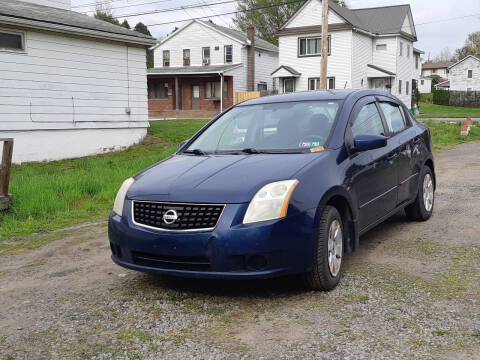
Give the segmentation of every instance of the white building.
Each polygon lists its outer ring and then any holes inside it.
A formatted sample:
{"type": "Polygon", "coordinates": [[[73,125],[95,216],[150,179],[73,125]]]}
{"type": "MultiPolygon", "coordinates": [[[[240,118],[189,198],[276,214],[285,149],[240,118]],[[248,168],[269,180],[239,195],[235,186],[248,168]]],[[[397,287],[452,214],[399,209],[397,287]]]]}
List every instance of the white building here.
{"type": "Polygon", "coordinates": [[[146,49],[156,43],[153,38],[70,10],[70,0],[31,0],[25,1],[9,0],[0,2],[0,137],[11,137],[15,139],[13,158],[14,162],[53,160],[99,153],[131,145],[144,137],[148,126],[146,68],[146,49]]]}
{"type": "Polygon", "coordinates": [[[480,58],[472,55],[466,57],[450,66],[449,69],[450,90],[457,91],[480,91],[480,58]]]}
{"type": "MultiPolygon", "coordinates": [[[[405,5],[359,9],[348,9],[330,1],[328,19],[329,25],[329,52],[327,76],[328,87],[337,89],[352,88],[373,88],[388,91],[397,96],[409,107],[411,103],[412,81],[418,77],[418,67],[415,71],[415,64],[418,60],[413,51],[413,44],[417,39],[410,6],[405,5]]],[[[279,83],[278,87],[281,92],[314,90],[319,88],[319,80],[321,56],[321,32],[322,4],[321,0],[308,0],[299,10],[279,31],[279,68],[271,74],[279,83]]]]}
{"type": "Polygon", "coordinates": [[[421,77],[418,81],[418,83],[417,84],[419,93],[430,93],[432,92],[431,88],[432,84],[432,79],[429,77],[421,77]]]}
{"type": "Polygon", "coordinates": [[[448,68],[454,63],[449,61],[435,62],[428,61],[422,64],[422,74],[421,74],[423,77],[427,77],[433,75],[437,75],[441,77],[441,78],[448,79],[449,77],[448,68]]]}
{"type": "Polygon", "coordinates": [[[254,37],[252,65],[248,62],[248,57],[252,48],[248,35],[240,31],[228,28],[206,21],[193,20],[185,26],[177,30],[161,41],[154,49],[155,67],[148,70],[149,99],[149,112],[152,117],[186,117],[195,116],[207,117],[216,115],[219,111],[232,105],[234,101],[234,94],[238,92],[247,91],[248,68],[252,71],[253,90],[273,90],[273,83],[270,74],[278,65],[278,48],[270,43],[258,38],[254,37]]]}

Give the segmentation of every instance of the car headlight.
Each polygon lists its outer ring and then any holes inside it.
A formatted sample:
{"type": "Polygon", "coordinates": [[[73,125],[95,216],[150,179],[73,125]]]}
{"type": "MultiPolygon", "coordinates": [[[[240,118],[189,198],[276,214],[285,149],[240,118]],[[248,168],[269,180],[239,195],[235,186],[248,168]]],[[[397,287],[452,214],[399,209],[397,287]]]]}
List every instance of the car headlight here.
{"type": "Polygon", "coordinates": [[[124,203],[125,198],[128,190],[135,181],[133,178],[129,178],[124,181],[119,190],[116,196],[114,204],[113,211],[120,216],[122,216],[124,203]]]}
{"type": "Polygon", "coordinates": [[[285,180],[267,184],[260,189],[255,195],[249,205],[243,220],[244,224],[268,220],[286,217],[286,215],[288,204],[292,193],[298,182],[298,180],[285,180]]]}

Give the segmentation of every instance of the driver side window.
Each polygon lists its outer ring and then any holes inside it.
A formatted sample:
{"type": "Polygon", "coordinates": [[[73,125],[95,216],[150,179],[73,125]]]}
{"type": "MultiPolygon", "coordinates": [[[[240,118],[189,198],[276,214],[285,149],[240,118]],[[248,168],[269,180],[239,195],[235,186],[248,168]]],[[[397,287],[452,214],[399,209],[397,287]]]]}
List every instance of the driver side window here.
{"type": "Polygon", "coordinates": [[[351,128],[353,136],[354,137],[361,134],[364,135],[384,135],[385,132],[381,118],[375,103],[371,103],[363,106],[351,123],[351,128]]]}

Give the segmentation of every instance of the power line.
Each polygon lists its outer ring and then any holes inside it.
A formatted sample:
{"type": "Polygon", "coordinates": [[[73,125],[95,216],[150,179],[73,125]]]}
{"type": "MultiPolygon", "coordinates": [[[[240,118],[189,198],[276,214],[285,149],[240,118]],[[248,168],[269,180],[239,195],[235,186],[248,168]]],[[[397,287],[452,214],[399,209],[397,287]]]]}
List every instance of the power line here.
{"type": "Polygon", "coordinates": [[[168,12],[177,11],[183,11],[187,9],[191,9],[200,8],[216,5],[220,5],[237,2],[237,0],[224,0],[226,1],[221,1],[213,3],[197,3],[189,5],[172,8],[162,9],[150,11],[147,11],[138,13],[126,14],[114,16],[114,18],[118,19],[119,18],[125,18],[144,15],[149,15],[168,12]]]}
{"type": "MultiPolygon", "coordinates": [[[[109,7],[109,9],[114,10],[126,8],[148,5],[170,2],[175,1],[173,0],[156,0],[154,1],[139,3],[138,3],[127,5],[117,6],[113,7],[109,7]]],[[[91,6],[97,5],[99,3],[95,3],[93,4],[89,4],[78,6],[75,7],[79,8],[91,6]]],[[[88,10],[85,12],[90,12],[93,10],[88,10]]],[[[74,8],[73,5],[72,8],[74,8]]]]}
{"type": "MultiPolygon", "coordinates": [[[[79,8],[83,7],[94,6],[102,2],[101,0],[97,0],[97,1],[92,3],[88,3],[82,4],[72,5],[71,8],[79,8]]],[[[106,2],[110,3],[115,2],[124,1],[126,0],[109,0],[106,2]]],[[[153,2],[157,3],[155,2],[161,2],[172,1],[174,0],[158,0],[153,2]]],[[[125,7],[141,5],[142,4],[136,3],[129,5],[125,6],[125,7]]]]}

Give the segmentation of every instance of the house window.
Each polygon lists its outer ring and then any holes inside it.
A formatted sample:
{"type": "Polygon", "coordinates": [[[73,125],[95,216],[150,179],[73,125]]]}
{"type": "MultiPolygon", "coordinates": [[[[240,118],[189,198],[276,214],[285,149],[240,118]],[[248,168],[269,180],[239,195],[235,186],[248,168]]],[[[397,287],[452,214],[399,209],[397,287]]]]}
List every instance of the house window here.
{"type": "Polygon", "coordinates": [[[419,67],[419,58],[418,54],[415,58],[415,68],[418,69],[419,67]]]}
{"type": "MultiPolygon", "coordinates": [[[[298,56],[321,56],[322,47],[321,42],[321,37],[314,37],[310,38],[299,38],[298,43],[298,56]]],[[[331,36],[328,36],[327,43],[328,43],[327,48],[327,52],[329,56],[331,53],[331,36]]]]}
{"type": "Polygon", "coordinates": [[[231,45],[225,45],[224,49],[225,55],[225,63],[232,63],[233,61],[233,46],[231,45]]]}
{"type": "Polygon", "coordinates": [[[398,94],[401,94],[402,92],[402,80],[399,80],[398,90],[398,94]]]}
{"type": "Polygon", "coordinates": [[[286,78],[288,79],[284,79],[284,93],[288,93],[296,91],[295,90],[295,79],[293,78],[286,78]]]}
{"type": "Polygon", "coordinates": [[[424,85],[424,80],[421,80],[421,85],[424,85]]]}
{"type": "Polygon", "coordinates": [[[399,48],[400,54],[398,55],[403,56],[403,44],[404,46],[403,42],[400,42],[400,47],[399,48]]]}
{"type": "Polygon", "coordinates": [[[268,86],[266,82],[261,82],[257,84],[257,91],[266,91],[268,90],[268,86]]]}
{"type": "Polygon", "coordinates": [[[210,47],[203,47],[202,50],[202,64],[205,65],[209,65],[210,63],[210,47]]]}
{"type": "Polygon", "coordinates": [[[472,78],[473,76],[473,70],[468,70],[468,78],[472,78]]]}
{"type": "Polygon", "coordinates": [[[4,50],[7,51],[25,51],[25,41],[24,34],[19,32],[6,32],[2,30],[0,33],[0,51],[4,50]]]}
{"type": "Polygon", "coordinates": [[[409,81],[406,81],[406,95],[410,94],[409,93],[409,81]]]}
{"type": "Polygon", "coordinates": [[[378,51],[382,51],[387,50],[387,44],[377,44],[376,46],[376,50],[378,51]]]}
{"type": "Polygon", "coordinates": [[[148,83],[148,98],[151,99],[167,99],[168,97],[168,83],[148,83]]]}
{"type": "Polygon", "coordinates": [[[164,50],[163,53],[163,67],[169,67],[170,65],[170,51],[168,50],[164,50]]]}
{"type": "Polygon", "coordinates": [[[190,66],[190,49],[184,49],[183,52],[183,65],[186,66],[190,66]]]}
{"type": "MultiPolygon", "coordinates": [[[[208,99],[220,99],[221,89],[221,82],[219,81],[217,82],[209,82],[205,83],[205,98],[208,99]]],[[[227,83],[228,82],[224,81],[223,92],[223,96],[226,97],[227,93],[227,83]]]]}
{"type": "MultiPolygon", "coordinates": [[[[320,78],[309,78],[308,81],[308,89],[311,90],[319,90],[320,88],[320,78]]],[[[327,89],[335,89],[335,77],[327,77],[327,89]]]]}
{"type": "Polygon", "coordinates": [[[472,88],[467,88],[467,92],[471,92],[472,90],[472,88]]]}
{"type": "Polygon", "coordinates": [[[410,46],[411,45],[407,44],[406,49],[407,54],[407,58],[410,58],[410,46]]]}
{"type": "Polygon", "coordinates": [[[432,69],[431,72],[432,74],[436,74],[437,70],[438,69],[432,69]]]}

